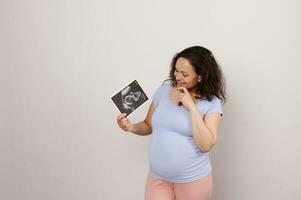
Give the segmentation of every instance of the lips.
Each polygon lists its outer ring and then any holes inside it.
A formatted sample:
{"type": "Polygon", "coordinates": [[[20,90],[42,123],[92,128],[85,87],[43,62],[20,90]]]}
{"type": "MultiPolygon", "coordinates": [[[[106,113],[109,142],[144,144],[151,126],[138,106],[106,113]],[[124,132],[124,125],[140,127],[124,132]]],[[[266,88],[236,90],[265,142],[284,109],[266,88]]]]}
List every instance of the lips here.
{"type": "Polygon", "coordinates": [[[185,85],[185,83],[177,82],[178,87],[179,86],[181,86],[185,85]]]}

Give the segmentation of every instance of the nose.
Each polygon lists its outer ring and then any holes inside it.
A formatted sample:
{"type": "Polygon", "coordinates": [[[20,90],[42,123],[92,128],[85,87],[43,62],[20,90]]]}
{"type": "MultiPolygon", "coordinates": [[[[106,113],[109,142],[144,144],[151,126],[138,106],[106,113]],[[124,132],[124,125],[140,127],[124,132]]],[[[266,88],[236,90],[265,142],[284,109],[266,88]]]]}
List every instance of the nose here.
{"type": "Polygon", "coordinates": [[[175,78],[178,82],[179,81],[183,78],[182,77],[178,72],[175,76],[175,78]]]}

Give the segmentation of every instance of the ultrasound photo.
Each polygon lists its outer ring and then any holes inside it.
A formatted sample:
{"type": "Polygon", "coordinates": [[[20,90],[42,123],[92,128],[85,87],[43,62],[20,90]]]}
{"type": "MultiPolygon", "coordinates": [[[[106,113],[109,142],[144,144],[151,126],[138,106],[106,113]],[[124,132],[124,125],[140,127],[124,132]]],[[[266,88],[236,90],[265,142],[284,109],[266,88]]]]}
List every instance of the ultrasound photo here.
{"type": "Polygon", "coordinates": [[[111,96],[111,99],[117,107],[121,113],[126,113],[126,117],[127,116],[135,110],[141,105],[148,100],[148,98],[136,80],[135,80],[129,84],[118,92],[115,95],[111,96]]]}

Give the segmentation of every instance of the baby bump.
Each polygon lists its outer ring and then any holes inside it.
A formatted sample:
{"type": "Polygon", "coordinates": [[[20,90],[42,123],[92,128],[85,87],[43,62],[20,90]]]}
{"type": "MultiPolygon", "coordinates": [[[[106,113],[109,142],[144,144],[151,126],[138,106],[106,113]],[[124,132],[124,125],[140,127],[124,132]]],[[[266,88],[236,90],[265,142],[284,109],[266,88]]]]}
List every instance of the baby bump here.
{"type": "Polygon", "coordinates": [[[166,177],[173,177],[181,175],[184,173],[186,168],[189,164],[190,160],[196,157],[197,152],[195,145],[193,145],[192,138],[188,138],[188,137],[175,132],[167,131],[160,131],[158,132],[154,131],[153,133],[149,151],[149,156],[150,166],[153,172],[166,177]]]}

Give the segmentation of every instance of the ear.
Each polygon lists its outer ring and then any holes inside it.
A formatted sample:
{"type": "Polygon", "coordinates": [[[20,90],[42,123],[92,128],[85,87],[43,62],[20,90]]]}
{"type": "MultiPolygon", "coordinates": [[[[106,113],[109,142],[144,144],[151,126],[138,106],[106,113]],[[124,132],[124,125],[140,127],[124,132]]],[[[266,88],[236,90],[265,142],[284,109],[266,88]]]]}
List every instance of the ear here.
{"type": "Polygon", "coordinates": [[[201,82],[202,78],[199,74],[198,78],[198,82],[201,82]]]}

